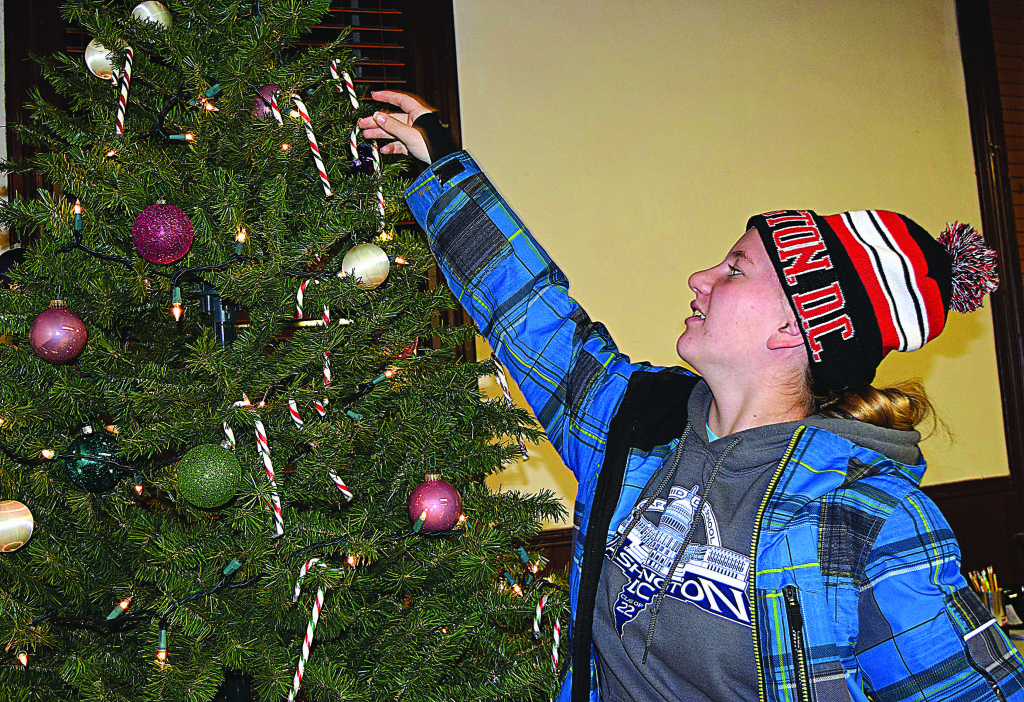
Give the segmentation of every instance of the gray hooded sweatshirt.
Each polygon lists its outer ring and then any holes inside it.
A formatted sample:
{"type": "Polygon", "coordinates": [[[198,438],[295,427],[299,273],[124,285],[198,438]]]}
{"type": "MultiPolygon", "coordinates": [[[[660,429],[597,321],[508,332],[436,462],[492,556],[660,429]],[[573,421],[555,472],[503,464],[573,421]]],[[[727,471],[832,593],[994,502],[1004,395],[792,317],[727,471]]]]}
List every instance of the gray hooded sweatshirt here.
{"type": "Polygon", "coordinates": [[[750,614],[751,555],[754,520],[769,483],[797,427],[804,425],[825,429],[907,465],[920,463],[919,432],[885,429],[862,422],[814,416],[798,421],[756,427],[709,442],[706,424],[712,396],[703,380],[695,387],[688,403],[688,425],[676,449],[649,481],[630,514],[623,520],[607,547],[599,584],[592,637],[598,653],[600,687],[602,702],[716,701],[757,699],[757,679],[750,614]]]}

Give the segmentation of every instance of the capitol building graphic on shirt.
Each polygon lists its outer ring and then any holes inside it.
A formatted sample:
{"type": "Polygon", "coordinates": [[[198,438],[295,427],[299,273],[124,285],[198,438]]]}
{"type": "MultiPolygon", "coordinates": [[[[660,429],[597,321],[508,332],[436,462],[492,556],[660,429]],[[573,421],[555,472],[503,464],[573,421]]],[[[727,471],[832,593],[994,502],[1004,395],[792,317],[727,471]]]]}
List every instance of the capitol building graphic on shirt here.
{"type": "Polygon", "coordinates": [[[750,567],[749,557],[723,547],[717,521],[710,503],[705,501],[700,514],[704,527],[703,533],[695,532],[671,575],[670,571],[682,548],[700,502],[699,485],[689,489],[679,486],[672,486],[666,499],[643,499],[621,523],[605,554],[622,570],[627,580],[614,605],[617,632],[621,638],[623,625],[634,619],[653,601],[665,580],[670,578],[665,597],[689,603],[709,613],[750,627],[749,605],[746,590],[750,567]],[[657,525],[649,518],[659,513],[657,525]]]}

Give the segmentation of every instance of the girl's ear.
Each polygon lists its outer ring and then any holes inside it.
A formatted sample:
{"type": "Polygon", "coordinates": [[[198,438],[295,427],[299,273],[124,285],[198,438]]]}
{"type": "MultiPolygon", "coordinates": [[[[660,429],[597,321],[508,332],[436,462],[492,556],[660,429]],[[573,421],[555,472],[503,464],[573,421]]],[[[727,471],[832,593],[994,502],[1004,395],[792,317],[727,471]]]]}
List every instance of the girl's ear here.
{"type": "Polygon", "coordinates": [[[771,350],[783,349],[799,347],[804,345],[804,340],[795,318],[788,321],[771,335],[767,343],[767,348],[771,350]]]}

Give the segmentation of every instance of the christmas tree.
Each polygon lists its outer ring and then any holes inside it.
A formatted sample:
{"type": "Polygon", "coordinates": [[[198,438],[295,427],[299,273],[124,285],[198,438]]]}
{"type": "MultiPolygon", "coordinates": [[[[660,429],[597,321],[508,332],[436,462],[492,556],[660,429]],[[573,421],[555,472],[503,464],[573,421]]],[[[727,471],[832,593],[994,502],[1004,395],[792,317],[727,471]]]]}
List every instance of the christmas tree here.
{"type": "Polygon", "coordinates": [[[544,559],[528,547],[542,520],[562,516],[555,496],[489,492],[483,481],[539,433],[522,410],[480,397],[476,380],[499,370],[490,362],[460,362],[450,349],[473,332],[436,322],[453,303],[447,291],[426,285],[433,260],[422,238],[405,226],[403,163],[387,163],[353,129],[356,119],[373,111],[350,78],[354,64],[343,38],[313,49],[296,43],[329,9],[327,0],[176,0],[169,3],[81,0],[64,5],[64,17],[93,37],[83,62],[63,55],[39,59],[62,107],[34,96],[31,119],[16,128],[38,151],[28,162],[3,164],[6,171],[38,170],[48,185],[36,198],[3,206],[0,224],[21,234],[26,251],[0,295],[0,694],[7,700],[212,700],[229,674],[245,676],[254,700],[407,700],[548,699],[555,689],[563,592],[534,576],[544,559]]]}

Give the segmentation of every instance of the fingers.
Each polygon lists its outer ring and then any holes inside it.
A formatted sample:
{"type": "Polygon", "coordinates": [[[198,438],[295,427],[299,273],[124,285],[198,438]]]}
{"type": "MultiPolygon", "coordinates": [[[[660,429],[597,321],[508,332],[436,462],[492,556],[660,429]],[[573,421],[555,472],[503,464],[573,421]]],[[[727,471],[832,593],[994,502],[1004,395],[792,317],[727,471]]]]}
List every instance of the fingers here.
{"type": "Polygon", "coordinates": [[[395,105],[410,116],[409,123],[413,122],[424,113],[436,110],[430,106],[420,97],[400,91],[382,90],[384,91],[373,91],[370,96],[375,100],[395,105]]]}
{"type": "Polygon", "coordinates": [[[400,142],[392,142],[387,144],[386,144],[380,149],[383,154],[398,155],[408,155],[408,151],[404,144],[400,142]]]}
{"type": "MultiPolygon", "coordinates": [[[[364,129],[364,138],[395,138],[402,144],[404,151],[382,149],[382,153],[406,153],[422,161],[429,163],[430,159],[425,140],[421,132],[408,124],[403,120],[383,112],[377,112],[372,117],[359,120],[358,125],[364,129]]],[[[408,118],[407,114],[400,117],[408,118]]],[[[393,143],[386,146],[395,146],[393,143]]]]}

